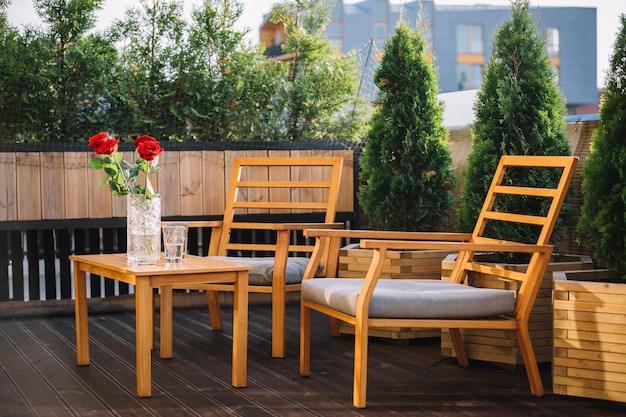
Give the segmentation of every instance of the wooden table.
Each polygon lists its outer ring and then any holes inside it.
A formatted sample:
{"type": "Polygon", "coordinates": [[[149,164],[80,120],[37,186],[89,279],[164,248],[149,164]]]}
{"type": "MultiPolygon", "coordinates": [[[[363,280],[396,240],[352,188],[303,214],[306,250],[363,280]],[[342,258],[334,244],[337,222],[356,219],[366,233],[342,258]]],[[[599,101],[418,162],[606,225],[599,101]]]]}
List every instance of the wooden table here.
{"type": "Polygon", "coordinates": [[[215,283],[234,283],[232,381],[234,387],[246,387],[247,359],[248,294],[248,271],[250,266],[214,260],[203,257],[187,255],[183,263],[172,266],[165,264],[163,254],[157,265],[135,266],[129,264],[126,259],[126,254],[96,254],[94,255],[73,255],[68,258],[74,262],[74,281],[77,349],[77,361],[79,365],[89,365],[88,317],[86,291],[86,273],[96,274],[135,286],[136,326],[136,352],[137,396],[142,397],[151,397],[151,352],[153,345],[154,317],[153,288],[161,288],[160,307],[160,358],[172,358],[172,287],[182,284],[215,283]]]}

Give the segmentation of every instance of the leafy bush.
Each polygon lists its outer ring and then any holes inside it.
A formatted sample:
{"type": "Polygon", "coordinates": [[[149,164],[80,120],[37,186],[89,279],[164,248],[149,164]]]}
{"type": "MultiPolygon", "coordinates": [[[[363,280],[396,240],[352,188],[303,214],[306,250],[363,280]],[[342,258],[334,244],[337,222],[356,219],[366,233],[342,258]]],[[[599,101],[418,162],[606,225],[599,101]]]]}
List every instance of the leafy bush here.
{"type": "Polygon", "coordinates": [[[453,205],[453,190],[456,180],[451,171],[451,159],[447,143],[447,131],[442,124],[442,105],[437,96],[438,89],[436,75],[431,59],[427,55],[424,37],[419,31],[411,30],[405,22],[401,21],[396,28],[394,34],[386,44],[380,66],[376,71],[375,78],[379,93],[361,159],[362,169],[360,176],[362,184],[358,192],[358,199],[373,229],[411,231],[436,230],[443,225],[446,217],[453,205]]]}
{"type": "MultiPolygon", "coordinates": [[[[538,32],[529,9],[529,0],[517,0],[512,3],[510,18],[497,30],[491,57],[485,68],[482,84],[474,107],[475,121],[472,127],[473,146],[468,161],[460,196],[460,205],[457,215],[457,227],[459,231],[471,232],[480,212],[499,159],[503,155],[570,155],[571,151],[565,133],[564,116],[566,112],[565,101],[555,81],[555,75],[546,51],[546,38],[538,32]]],[[[488,228],[485,234],[498,239],[531,242],[536,241],[536,231],[531,228],[514,225],[498,225],[499,228],[488,228]]],[[[507,174],[508,181],[525,186],[556,184],[560,173],[549,175],[533,172],[526,174],[511,172],[507,174]]],[[[541,213],[545,210],[540,200],[529,200],[521,197],[496,202],[503,212],[514,212],[516,207],[523,205],[531,212],[541,213]]],[[[570,204],[565,203],[561,212],[568,213],[570,204]]],[[[561,220],[558,227],[565,223],[561,220]]]]}
{"type": "Polygon", "coordinates": [[[21,33],[6,22],[6,2],[0,1],[0,36],[3,45],[0,61],[0,142],[58,142],[85,141],[94,132],[105,131],[127,141],[147,132],[162,141],[173,140],[216,141],[284,140],[293,141],[328,139],[349,140],[358,139],[364,128],[364,119],[359,112],[345,111],[354,105],[359,74],[354,60],[334,57],[330,44],[325,38],[324,29],[330,18],[330,4],[321,0],[294,0],[281,2],[274,7],[273,16],[282,20],[288,37],[284,52],[294,54],[295,60],[280,63],[267,61],[262,46],[252,46],[245,39],[246,32],[234,29],[245,4],[236,0],[206,0],[195,6],[188,21],[183,18],[183,2],[176,0],[142,1],[140,7],[127,9],[125,16],[102,33],[93,33],[96,12],[105,0],[32,0],[45,25],[41,28],[27,28],[21,33]]]}
{"type": "Polygon", "coordinates": [[[585,162],[582,173],[583,177],[582,190],[584,200],[577,228],[579,239],[585,246],[593,250],[594,260],[603,267],[615,270],[622,279],[626,280],[626,15],[620,16],[621,28],[614,45],[610,68],[607,74],[605,90],[601,101],[599,126],[594,132],[590,153],[585,162]]]}

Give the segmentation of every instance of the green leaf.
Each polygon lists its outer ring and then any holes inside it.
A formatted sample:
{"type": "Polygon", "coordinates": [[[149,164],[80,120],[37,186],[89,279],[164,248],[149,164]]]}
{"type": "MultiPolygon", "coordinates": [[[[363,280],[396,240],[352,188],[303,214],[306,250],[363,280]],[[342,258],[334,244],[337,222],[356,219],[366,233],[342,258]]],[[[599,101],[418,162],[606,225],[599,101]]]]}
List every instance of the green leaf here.
{"type": "Polygon", "coordinates": [[[112,177],[118,175],[118,169],[117,165],[113,164],[108,164],[104,166],[104,170],[106,174],[112,177]]]}
{"type": "Polygon", "coordinates": [[[88,165],[90,168],[97,169],[101,169],[103,166],[103,162],[101,158],[99,157],[95,157],[90,160],[88,165]]]}

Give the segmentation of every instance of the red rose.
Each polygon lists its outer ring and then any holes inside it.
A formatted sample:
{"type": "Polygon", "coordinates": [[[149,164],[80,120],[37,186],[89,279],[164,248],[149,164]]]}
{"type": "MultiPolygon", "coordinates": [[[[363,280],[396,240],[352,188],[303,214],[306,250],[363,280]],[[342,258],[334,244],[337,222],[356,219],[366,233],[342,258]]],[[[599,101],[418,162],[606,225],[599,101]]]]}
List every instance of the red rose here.
{"type": "Polygon", "coordinates": [[[94,149],[95,153],[101,155],[109,155],[117,151],[118,144],[118,140],[110,137],[104,132],[100,132],[89,139],[88,146],[94,149]]]}
{"type": "Polygon", "coordinates": [[[163,152],[163,150],[160,145],[158,141],[153,137],[145,135],[137,137],[134,143],[141,158],[147,161],[153,160],[163,152]]]}

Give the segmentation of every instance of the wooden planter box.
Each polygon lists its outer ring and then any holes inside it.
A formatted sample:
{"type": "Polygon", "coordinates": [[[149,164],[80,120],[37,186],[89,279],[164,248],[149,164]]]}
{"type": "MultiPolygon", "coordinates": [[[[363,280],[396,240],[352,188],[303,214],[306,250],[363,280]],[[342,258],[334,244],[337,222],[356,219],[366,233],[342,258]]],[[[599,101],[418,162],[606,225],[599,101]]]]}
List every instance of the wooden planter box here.
{"type": "Polygon", "coordinates": [[[553,370],[553,390],[555,394],[567,395],[622,402],[626,402],[626,282],[600,282],[609,276],[606,270],[582,271],[573,271],[554,273],[554,347],[553,370]]]}
{"type": "MultiPolygon", "coordinates": [[[[553,275],[556,271],[593,269],[593,261],[589,256],[581,255],[562,255],[549,264],[538,293],[536,301],[529,320],[529,327],[537,362],[542,363],[552,361],[552,339],[553,335],[552,318],[553,275]]],[[[523,365],[515,331],[497,330],[466,329],[461,330],[469,359],[486,361],[498,364],[505,368],[515,369],[523,365]]],[[[506,285],[514,285],[499,280],[493,277],[480,274],[472,274],[469,279],[476,285],[491,288],[503,288],[516,289],[506,285]]],[[[454,357],[455,353],[447,329],[441,329],[441,352],[443,356],[454,357]]],[[[442,263],[442,279],[449,277],[457,254],[455,254],[447,257],[442,263]]],[[[528,265],[514,264],[503,264],[504,268],[515,270],[522,270],[528,265]]]]}
{"type": "MultiPolygon", "coordinates": [[[[441,279],[441,267],[442,261],[446,256],[457,252],[443,251],[394,251],[388,250],[381,277],[387,279],[405,279],[409,278],[430,279],[441,279]]],[[[372,250],[361,249],[358,243],[348,245],[340,249],[339,260],[338,276],[344,278],[363,278],[366,274],[372,259],[372,250]]],[[[369,332],[371,336],[400,340],[407,340],[417,338],[440,337],[440,329],[398,328],[371,328],[369,332]]],[[[340,326],[340,331],[345,334],[354,334],[353,326],[343,323],[340,326]]]]}

